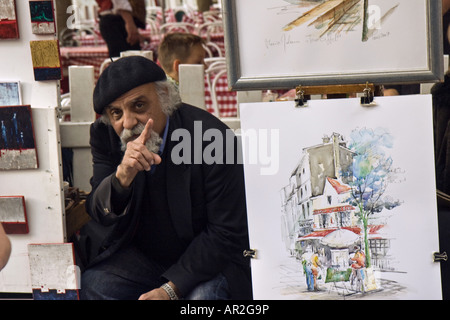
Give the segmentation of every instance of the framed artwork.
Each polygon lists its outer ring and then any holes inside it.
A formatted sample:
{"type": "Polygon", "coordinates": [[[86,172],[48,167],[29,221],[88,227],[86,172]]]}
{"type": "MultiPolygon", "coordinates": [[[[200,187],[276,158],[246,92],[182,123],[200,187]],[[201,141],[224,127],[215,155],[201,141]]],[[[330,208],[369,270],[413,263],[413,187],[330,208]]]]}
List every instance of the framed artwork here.
{"type": "Polygon", "coordinates": [[[62,71],[60,57],[59,44],[58,40],[42,40],[38,41],[30,41],[30,45],[35,81],[58,80],[62,80],[62,71]]]}
{"type": "Polygon", "coordinates": [[[359,99],[311,100],[306,108],[296,108],[294,102],[249,103],[241,105],[241,125],[250,243],[250,247],[257,252],[252,262],[253,292],[255,300],[364,299],[382,300],[387,299],[442,299],[441,290],[440,264],[433,262],[433,253],[439,251],[432,120],[432,99],[430,95],[412,96],[380,97],[375,99],[376,106],[361,106],[359,99]],[[422,284],[426,274],[426,287],[422,284]]]}
{"type": "Polygon", "coordinates": [[[436,82],[443,79],[443,54],[441,1],[423,0],[399,0],[394,2],[386,0],[249,0],[243,1],[231,0],[223,0],[224,13],[225,37],[228,63],[228,83],[234,90],[261,89],[277,89],[294,88],[298,86],[371,83],[378,84],[387,84],[413,82],[436,82]]]}
{"type": "Polygon", "coordinates": [[[31,274],[31,286],[34,300],[79,300],[79,288],[80,274],[79,269],[76,265],[75,260],[73,243],[57,243],[55,244],[28,244],[28,250],[29,262],[31,274]]]}
{"type": "Polygon", "coordinates": [[[33,169],[38,169],[38,164],[37,153],[35,139],[33,124],[31,107],[27,105],[21,106],[0,107],[0,170],[10,170],[33,169]]]}
{"type": "Polygon", "coordinates": [[[20,83],[19,81],[13,81],[15,82],[10,81],[12,82],[0,82],[0,106],[11,106],[22,105],[22,101],[20,83]]]}
{"type": "Polygon", "coordinates": [[[19,39],[19,32],[17,19],[16,8],[15,0],[0,0],[0,40],[5,39],[19,39]]]}
{"type": "Polygon", "coordinates": [[[52,34],[56,32],[55,25],[55,20],[53,4],[53,0],[29,0],[30,14],[31,15],[32,33],[37,34],[52,34]]]}
{"type": "Polygon", "coordinates": [[[0,196],[0,222],[3,226],[6,233],[9,234],[27,234],[29,231],[27,219],[25,200],[24,196],[0,196]]]}

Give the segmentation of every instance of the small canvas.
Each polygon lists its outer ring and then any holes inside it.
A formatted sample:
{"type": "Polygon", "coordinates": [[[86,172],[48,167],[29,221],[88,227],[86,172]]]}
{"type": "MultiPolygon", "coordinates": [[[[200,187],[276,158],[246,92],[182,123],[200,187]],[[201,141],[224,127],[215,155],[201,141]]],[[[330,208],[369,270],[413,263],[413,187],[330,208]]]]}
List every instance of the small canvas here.
{"type": "Polygon", "coordinates": [[[310,100],[306,107],[298,108],[294,102],[277,102],[242,104],[240,108],[250,243],[251,248],[256,250],[256,258],[252,259],[253,292],[255,299],[280,300],[355,299],[362,300],[441,299],[440,264],[433,262],[433,253],[439,251],[435,179],[431,95],[375,97],[375,105],[362,106],[359,99],[310,100]]]}
{"type": "Polygon", "coordinates": [[[80,274],[79,269],[76,265],[75,261],[73,243],[58,243],[56,244],[28,244],[28,251],[29,261],[31,276],[31,285],[34,300],[79,300],[78,292],[80,288],[79,281],[80,274]]]}
{"type": "Polygon", "coordinates": [[[16,82],[0,82],[0,106],[12,106],[21,105],[22,103],[20,86],[20,82],[18,81],[14,81],[16,82]]]}
{"type": "Polygon", "coordinates": [[[58,40],[42,40],[38,41],[30,41],[30,45],[34,72],[35,81],[56,80],[62,80],[62,70],[61,66],[59,48],[59,44],[58,40]]]}
{"type": "Polygon", "coordinates": [[[27,234],[29,231],[28,227],[26,211],[25,200],[24,196],[0,196],[0,222],[3,226],[6,233],[9,234],[27,234]]]}
{"type": "Polygon", "coordinates": [[[15,0],[0,0],[0,40],[5,39],[19,39],[19,33],[17,17],[15,0]]]}
{"type": "Polygon", "coordinates": [[[53,4],[53,0],[30,0],[29,3],[31,19],[32,29],[33,34],[51,34],[55,33],[55,21],[53,4]]]}
{"type": "Polygon", "coordinates": [[[0,170],[11,170],[34,169],[38,169],[38,162],[36,146],[34,133],[31,106],[6,106],[0,108],[0,170]]]}

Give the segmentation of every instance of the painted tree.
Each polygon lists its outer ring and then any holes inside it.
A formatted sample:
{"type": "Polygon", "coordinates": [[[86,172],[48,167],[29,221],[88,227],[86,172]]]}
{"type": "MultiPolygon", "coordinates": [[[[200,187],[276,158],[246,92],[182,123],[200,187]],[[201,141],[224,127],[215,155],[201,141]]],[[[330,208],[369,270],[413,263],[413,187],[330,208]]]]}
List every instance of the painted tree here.
{"type": "Polygon", "coordinates": [[[364,242],[366,258],[366,267],[371,267],[371,253],[370,255],[368,236],[369,218],[373,215],[380,212],[385,209],[390,210],[398,206],[400,202],[385,194],[387,187],[392,180],[395,174],[392,158],[387,155],[386,151],[393,147],[393,137],[383,129],[372,130],[372,129],[363,128],[352,131],[348,147],[355,153],[354,155],[352,169],[353,180],[350,184],[352,188],[350,203],[359,209],[358,215],[363,227],[364,235],[364,242]]]}

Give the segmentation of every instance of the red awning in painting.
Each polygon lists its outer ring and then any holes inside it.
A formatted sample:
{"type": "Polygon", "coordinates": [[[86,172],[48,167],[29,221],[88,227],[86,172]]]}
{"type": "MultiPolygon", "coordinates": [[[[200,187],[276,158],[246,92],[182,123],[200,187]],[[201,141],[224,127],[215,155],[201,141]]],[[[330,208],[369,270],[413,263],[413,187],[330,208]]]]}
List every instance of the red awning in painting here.
{"type": "MultiPolygon", "coordinates": [[[[330,229],[326,229],[314,231],[311,233],[307,235],[298,238],[298,241],[305,240],[320,239],[333,232],[337,230],[339,228],[334,228],[330,229]]],[[[370,238],[372,239],[376,239],[376,238],[378,231],[384,227],[384,225],[374,225],[372,226],[368,226],[370,238]]],[[[340,228],[343,229],[348,230],[353,232],[357,235],[361,235],[362,229],[359,227],[344,227],[340,228]]]]}
{"type": "Polygon", "coordinates": [[[345,205],[343,206],[338,206],[320,209],[317,209],[313,210],[313,214],[315,215],[320,214],[326,214],[336,212],[341,212],[355,210],[355,207],[354,207],[350,205],[345,205]]]}

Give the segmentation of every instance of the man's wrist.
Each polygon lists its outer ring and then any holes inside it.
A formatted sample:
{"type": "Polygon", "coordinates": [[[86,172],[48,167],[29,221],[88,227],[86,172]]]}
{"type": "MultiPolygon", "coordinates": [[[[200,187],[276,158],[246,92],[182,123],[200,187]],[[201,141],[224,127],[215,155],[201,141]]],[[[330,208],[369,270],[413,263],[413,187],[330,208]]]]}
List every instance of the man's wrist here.
{"type": "Polygon", "coordinates": [[[166,292],[170,299],[171,300],[179,300],[179,297],[174,288],[168,283],[164,283],[160,288],[161,288],[166,292]]]}

